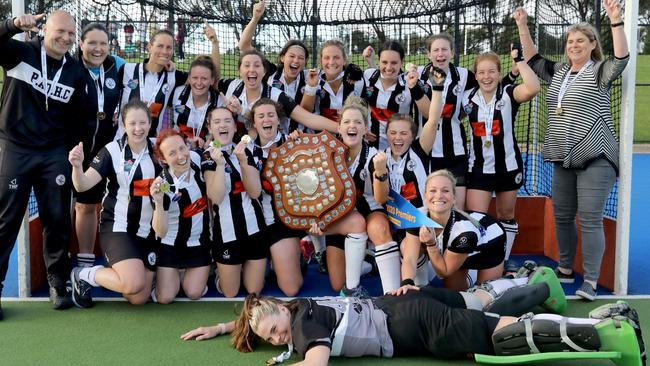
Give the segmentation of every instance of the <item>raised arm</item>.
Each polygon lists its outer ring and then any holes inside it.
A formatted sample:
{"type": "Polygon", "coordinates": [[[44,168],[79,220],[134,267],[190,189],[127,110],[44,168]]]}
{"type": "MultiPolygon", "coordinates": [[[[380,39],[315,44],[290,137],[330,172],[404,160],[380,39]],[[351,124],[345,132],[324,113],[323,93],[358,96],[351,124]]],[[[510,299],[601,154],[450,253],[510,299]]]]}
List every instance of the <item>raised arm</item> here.
{"type": "Polygon", "coordinates": [[[364,50],[362,54],[363,57],[367,64],[367,68],[377,68],[374,57],[375,57],[375,52],[373,47],[369,45],[364,50]]]}
{"type": "MultiPolygon", "coordinates": [[[[311,113],[299,105],[295,107],[291,113],[290,117],[295,120],[312,129],[317,131],[326,130],[330,132],[337,133],[338,129],[338,123],[331,120],[325,117],[311,113]]],[[[303,95],[303,100],[305,99],[303,95]]]]}
{"type": "MultiPolygon", "coordinates": [[[[431,152],[436,136],[439,121],[442,111],[442,93],[444,89],[444,84],[446,77],[446,73],[441,69],[435,66],[432,66],[432,72],[430,75],[430,81],[432,85],[432,99],[429,106],[428,119],[423,128],[420,138],[420,144],[423,150],[428,154],[431,152]]],[[[409,78],[411,73],[410,71],[409,78]]]]}
{"type": "Polygon", "coordinates": [[[161,184],[163,183],[163,179],[161,177],[157,177],[153,182],[150,188],[150,195],[152,198],[155,205],[152,221],[152,227],[155,232],[157,237],[162,238],[166,236],[168,229],[168,224],[169,220],[168,211],[164,207],[164,192],[162,192],[161,184]]]}
{"type": "Polygon", "coordinates": [[[434,235],[428,227],[421,227],[420,232],[419,239],[422,244],[424,244],[427,250],[428,256],[437,275],[441,277],[446,277],[456,272],[460,268],[467,258],[468,254],[455,253],[451,251],[447,250],[442,255],[440,252],[435,242],[433,235],[434,235]]]}
{"type": "Polygon", "coordinates": [[[213,204],[219,205],[223,200],[225,196],[225,161],[220,149],[210,146],[208,149],[210,157],[214,162],[214,169],[208,169],[204,170],[204,175],[206,183],[206,189],[208,198],[212,201],[213,204]]]}
{"type": "Polygon", "coordinates": [[[253,37],[255,33],[255,29],[259,21],[262,17],[264,13],[265,7],[265,0],[260,0],[258,3],[253,5],[253,10],[252,17],[250,21],[247,25],[242,32],[240,37],[239,46],[240,52],[248,51],[253,49],[252,42],[253,37]]]}
{"type": "Polygon", "coordinates": [[[513,91],[513,96],[518,103],[526,102],[534,98],[540,92],[540,83],[538,77],[530,67],[524,60],[523,54],[520,45],[514,45],[513,43],[512,48],[511,55],[513,59],[513,63],[517,66],[522,77],[523,83],[515,87],[513,91]]]}
{"type": "Polygon", "coordinates": [[[248,162],[248,156],[246,153],[247,142],[243,138],[237,145],[233,151],[239,162],[241,169],[244,188],[251,199],[256,199],[261,195],[262,189],[260,174],[259,170],[255,167],[250,165],[248,162]]]}
{"type": "Polygon", "coordinates": [[[209,41],[211,42],[211,58],[215,66],[216,70],[216,75],[213,75],[216,83],[221,79],[220,54],[218,38],[214,29],[204,20],[204,33],[209,41]]]}
{"type": "Polygon", "coordinates": [[[629,55],[629,51],[625,31],[624,33],[623,21],[621,15],[621,7],[620,0],[604,0],[603,3],[607,14],[610,20],[614,53],[615,58],[623,58],[629,55]]]}
{"type": "Polygon", "coordinates": [[[382,151],[378,151],[375,155],[372,160],[374,171],[372,179],[373,195],[376,202],[383,205],[387,202],[390,188],[388,179],[381,180],[377,178],[387,174],[388,174],[387,161],[387,157],[386,153],[382,151]]]}
{"type": "Polygon", "coordinates": [[[315,106],[316,96],[318,88],[319,69],[309,69],[306,76],[306,82],[305,91],[302,98],[300,106],[309,112],[314,112],[315,106]]]}
{"type": "Polygon", "coordinates": [[[523,48],[524,58],[527,61],[531,59],[538,52],[536,47],[531,36],[530,32],[528,28],[527,21],[528,15],[526,11],[523,7],[519,7],[514,11],[513,17],[517,25],[521,43],[523,48]]]}
{"type": "Polygon", "coordinates": [[[72,166],[72,181],[75,188],[78,192],[83,192],[89,190],[101,181],[102,177],[94,168],[90,168],[84,173],[82,164],[84,159],[83,143],[81,142],[73,148],[69,153],[69,161],[72,166]]]}
{"type": "Polygon", "coordinates": [[[409,89],[411,96],[417,107],[419,112],[424,118],[428,118],[430,110],[430,99],[426,95],[419,82],[420,75],[417,70],[417,66],[410,63],[406,65],[406,73],[407,71],[406,82],[407,86],[409,89]]]}

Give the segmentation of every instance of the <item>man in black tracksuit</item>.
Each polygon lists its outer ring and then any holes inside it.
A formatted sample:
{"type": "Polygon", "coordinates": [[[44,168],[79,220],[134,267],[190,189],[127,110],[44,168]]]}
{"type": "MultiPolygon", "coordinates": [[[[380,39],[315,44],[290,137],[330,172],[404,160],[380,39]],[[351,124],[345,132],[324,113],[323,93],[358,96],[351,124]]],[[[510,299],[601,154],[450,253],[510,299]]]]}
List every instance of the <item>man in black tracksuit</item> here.
{"type": "Polygon", "coordinates": [[[86,85],[82,70],[68,52],[75,39],[75,21],[69,13],[61,11],[52,12],[43,28],[44,39],[37,37],[27,42],[20,42],[10,38],[23,31],[34,30],[44,15],[24,15],[0,23],[0,65],[4,69],[5,77],[0,103],[0,292],[7,272],[9,257],[15,242],[28,202],[32,187],[37,200],[43,231],[44,257],[50,289],[50,299],[55,309],[63,309],[71,307],[70,293],[66,290],[66,280],[70,271],[68,252],[71,225],[70,210],[71,188],[70,166],[67,160],[69,148],[80,141],[87,128],[85,105],[86,85]],[[43,69],[46,74],[46,84],[42,75],[43,69]]]}

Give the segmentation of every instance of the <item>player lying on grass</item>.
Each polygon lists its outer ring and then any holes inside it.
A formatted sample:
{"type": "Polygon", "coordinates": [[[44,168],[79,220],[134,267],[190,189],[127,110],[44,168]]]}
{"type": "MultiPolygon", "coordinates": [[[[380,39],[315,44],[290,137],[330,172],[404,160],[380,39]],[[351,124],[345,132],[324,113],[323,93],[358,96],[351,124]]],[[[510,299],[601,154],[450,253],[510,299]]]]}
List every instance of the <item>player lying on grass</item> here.
{"type": "MultiPolygon", "coordinates": [[[[467,304],[461,301],[462,295],[454,297],[452,291],[430,287],[404,286],[390,295],[371,298],[337,297],[299,298],[286,302],[271,297],[247,296],[240,318],[225,324],[198,328],[181,335],[182,340],[202,340],[232,332],[232,342],[236,349],[243,352],[252,352],[255,340],[262,339],[274,345],[288,345],[289,350],[268,361],[273,363],[287,360],[295,348],[306,364],[326,365],[330,356],[356,357],[369,355],[385,357],[404,355],[430,355],[437,358],[462,358],[469,354],[513,355],[544,352],[579,351],[617,351],[640,366],[644,349],[637,312],[624,302],[604,305],[592,311],[589,318],[567,318],[554,314],[527,314],[521,317],[503,316],[466,308],[467,304]],[[615,316],[618,323],[626,322],[634,328],[638,342],[631,342],[623,337],[621,332],[607,332],[602,329],[614,327],[614,323],[607,320],[615,316]]],[[[529,278],[531,285],[556,281],[548,267],[542,267],[529,278]]],[[[524,291],[528,290],[525,286],[514,288],[524,291]]],[[[522,300],[509,302],[512,307],[522,300]]],[[[508,300],[501,296],[496,302],[508,300]]]]}

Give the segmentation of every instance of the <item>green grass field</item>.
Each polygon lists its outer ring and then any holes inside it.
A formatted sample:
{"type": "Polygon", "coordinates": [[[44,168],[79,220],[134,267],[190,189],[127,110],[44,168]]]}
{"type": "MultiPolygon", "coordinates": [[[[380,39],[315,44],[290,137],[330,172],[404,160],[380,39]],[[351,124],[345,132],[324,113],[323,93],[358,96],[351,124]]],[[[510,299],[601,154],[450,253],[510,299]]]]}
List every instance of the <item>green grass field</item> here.
{"type": "MultiPolygon", "coordinates": [[[[235,315],[235,302],[182,302],[169,305],[148,304],[140,307],[132,306],[124,302],[100,302],[92,309],[51,310],[48,302],[2,302],[6,320],[0,322],[0,365],[8,365],[154,365],[263,365],[266,360],[287,349],[264,345],[255,352],[248,354],[239,353],[230,347],[228,336],[200,342],[194,341],[183,342],[179,338],[180,334],[199,325],[209,325],[229,320],[235,315]]],[[[367,357],[359,359],[331,359],[333,365],[473,365],[472,360],[440,361],[429,358],[408,358],[382,359],[367,357]]],[[[650,334],[650,303],[646,300],[629,300],[630,304],[638,309],[644,334],[650,334]]],[[[589,310],[605,302],[601,300],[593,303],[570,301],[567,316],[586,316],[589,310]]],[[[583,361],[583,365],[613,365],[608,361],[583,361]]],[[[561,366],[574,366],[577,362],[565,361],[551,364],[561,366]]],[[[290,361],[299,360],[295,355],[290,361]]]]}

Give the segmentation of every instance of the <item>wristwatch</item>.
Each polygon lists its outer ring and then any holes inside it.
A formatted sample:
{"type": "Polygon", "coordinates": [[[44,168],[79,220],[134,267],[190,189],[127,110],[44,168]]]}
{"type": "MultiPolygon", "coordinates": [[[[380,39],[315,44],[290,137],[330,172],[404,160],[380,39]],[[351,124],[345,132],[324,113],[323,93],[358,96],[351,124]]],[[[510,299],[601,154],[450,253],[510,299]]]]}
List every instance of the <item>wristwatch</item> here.
{"type": "Polygon", "coordinates": [[[388,178],[388,174],[387,172],[383,174],[378,176],[375,173],[374,175],[374,179],[375,177],[378,181],[383,182],[387,180],[388,178]]]}

